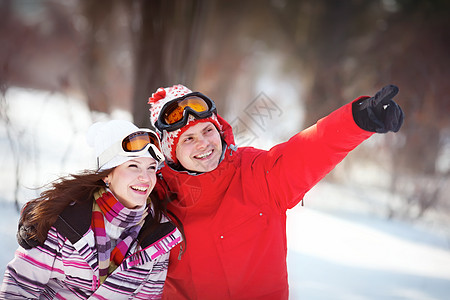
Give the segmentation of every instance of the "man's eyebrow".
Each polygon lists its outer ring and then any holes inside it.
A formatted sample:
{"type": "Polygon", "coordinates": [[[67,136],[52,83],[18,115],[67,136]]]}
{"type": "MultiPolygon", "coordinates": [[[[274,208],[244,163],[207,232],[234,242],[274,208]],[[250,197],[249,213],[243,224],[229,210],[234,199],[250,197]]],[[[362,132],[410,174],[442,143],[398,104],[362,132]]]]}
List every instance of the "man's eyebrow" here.
{"type": "Polygon", "coordinates": [[[180,137],[186,138],[187,137],[193,136],[195,134],[189,133],[185,134],[187,133],[183,133],[180,137]]]}

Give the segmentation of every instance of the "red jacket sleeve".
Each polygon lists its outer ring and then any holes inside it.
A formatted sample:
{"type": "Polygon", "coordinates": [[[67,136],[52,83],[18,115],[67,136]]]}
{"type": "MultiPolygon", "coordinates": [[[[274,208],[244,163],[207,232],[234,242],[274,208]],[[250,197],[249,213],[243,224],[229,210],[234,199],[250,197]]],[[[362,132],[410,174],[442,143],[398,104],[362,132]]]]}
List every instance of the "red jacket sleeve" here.
{"type": "Polygon", "coordinates": [[[263,155],[259,156],[256,160],[263,159],[264,173],[269,189],[270,196],[277,201],[277,205],[284,209],[292,208],[301,201],[306,193],[336,166],[340,162],[344,159],[346,155],[373,134],[358,127],[353,119],[351,102],[321,119],[314,125],[293,136],[289,141],[275,146],[263,155]]]}

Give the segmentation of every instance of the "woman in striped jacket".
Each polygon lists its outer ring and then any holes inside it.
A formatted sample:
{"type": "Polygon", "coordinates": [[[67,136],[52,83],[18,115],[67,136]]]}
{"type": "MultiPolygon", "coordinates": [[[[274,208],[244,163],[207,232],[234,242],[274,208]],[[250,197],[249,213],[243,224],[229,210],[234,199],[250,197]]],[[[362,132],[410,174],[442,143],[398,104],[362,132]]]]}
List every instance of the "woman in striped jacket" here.
{"type": "Polygon", "coordinates": [[[151,130],[138,128],[129,122],[116,120],[92,125],[88,132],[88,141],[96,152],[98,171],[88,171],[58,180],[38,198],[29,202],[22,211],[18,240],[21,245],[16,252],[14,258],[7,266],[0,293],[0,299],[160,299],[166,277],[170,249],[182,241],[182,235],[178,229],[166,216],[165,202],[151,193],[156,183],[156,173],[158,166],[164,159],[160,150],[158,137],[151,130]]]}

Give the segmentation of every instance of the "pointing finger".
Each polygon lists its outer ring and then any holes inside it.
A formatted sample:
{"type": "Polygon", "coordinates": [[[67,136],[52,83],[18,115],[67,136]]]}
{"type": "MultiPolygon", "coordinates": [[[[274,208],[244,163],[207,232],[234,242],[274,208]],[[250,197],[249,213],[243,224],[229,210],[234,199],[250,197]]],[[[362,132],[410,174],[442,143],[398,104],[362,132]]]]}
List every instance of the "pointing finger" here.
{"type": "Polygon", "coordinates": [[[375,107],[381,104],[382,105],[388,104],[389,101],[397,94],[399,90],[397,86],[393,85],[388,85],[384,87],[379,91],[376,94],[371,100],[372,100],[371,107],[375,107]]]}

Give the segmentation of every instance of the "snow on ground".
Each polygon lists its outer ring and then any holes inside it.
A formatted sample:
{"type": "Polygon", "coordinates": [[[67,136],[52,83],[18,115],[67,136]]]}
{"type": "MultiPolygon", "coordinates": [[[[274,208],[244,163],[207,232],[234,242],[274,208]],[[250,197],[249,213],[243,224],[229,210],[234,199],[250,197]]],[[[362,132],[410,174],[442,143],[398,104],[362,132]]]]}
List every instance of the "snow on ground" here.
{"type": "MultiPolygon", "coordinates": [[[[288,264],[291,299],[319,300],[323,299],[368,300],[388,299],[437,300],[450,299],[450,241],[447,229],[437,229],[384,219],[376,212],[381,209],[366,195],[351,187],[323,181],[307,194],[304,206],[298,206],[288,212],[287,228],[288,238],[288,264]]],[[[88,112],[86,107],[75,101],[56,95],[35,91],[31,94],[14,88],[5,101],[11,121],[7,132],[5,122],[0,128],[0,165],[2,169],[0,176],[0,238],[1,242],[0,271],[3,275],[7,263],[11,260],[17,247],[15,233],[17,228],[18,214],[13,204],[16,172],[15,166],[16,152],[24,151],[20,166],[21,186],[17,195],[22,202],[35,196],[38,192],[28,188],[40,186],[59,175],[83,169],[92,165],[89,157],[92,153],[84,143],[84,133],[92,121],[106,116],[94,116],[88,112]],[[8,133],[18,139],[11,143],[7,137],[8,133]],[[38,162],[33,162],[32,158],[37,158],[38,162]]]]}
{"type": "Polygon", "coordinates": [[[411,299],[415,300],[448,299],[450,292],[450,246],[449,239],[403,222],[387,221],[375,216],[367,216],[365,212],[331,212],[324,209],[317,209],[310,203],[324,199],[314,197],[319,195],[337,199],[345,199],[349,197],[328,183],[321,183],[307,196],[306,207],[298,206],[288,212],[288,262],[291,291],[291,299],[369,299],[411,299]],[[329,194],[322,194],[322,190],[328,190],[329,194]]]}

